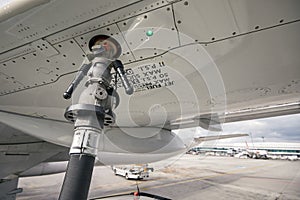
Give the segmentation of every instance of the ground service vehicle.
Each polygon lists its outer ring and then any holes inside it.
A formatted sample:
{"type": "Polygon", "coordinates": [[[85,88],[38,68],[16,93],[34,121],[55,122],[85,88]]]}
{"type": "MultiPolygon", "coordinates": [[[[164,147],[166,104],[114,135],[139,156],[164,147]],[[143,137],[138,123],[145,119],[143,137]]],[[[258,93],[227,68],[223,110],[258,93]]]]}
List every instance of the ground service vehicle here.
{"type": "Polygon", "coordinates": [[[114,172],[115,175],[117,175],[123,176],[127,179],[144,179],[149,177],[149,172],[153,172],[154,171],[153,168],[150,168],[146,166],[142,166],[124,167],[117,167],[113,166],[112,168],[114,172]]]}

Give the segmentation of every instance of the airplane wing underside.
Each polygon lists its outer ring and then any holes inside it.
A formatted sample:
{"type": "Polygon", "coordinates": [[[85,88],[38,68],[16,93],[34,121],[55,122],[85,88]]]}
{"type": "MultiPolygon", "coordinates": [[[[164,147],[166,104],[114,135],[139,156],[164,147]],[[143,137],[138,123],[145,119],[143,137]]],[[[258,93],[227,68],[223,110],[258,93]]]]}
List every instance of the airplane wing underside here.
{"type": "Polygon", "coordinates": [[[1,131],[0,143],[0,199],[6,200],[11,199],[15,199],[17,193],[22,192],[22,188],[17,187],[19,177],[23,177],[29,174],[32,175],[37,175],[42,174],[45,170],[47,166],[45,165],[40,165],[43,167],[37,168],[33,168],[41,163],[46,162],[51,162],[64,161],[68,159],[68,148],[63,147],[52,144],[33,137],[19,130],[6,125],[0,122],[0,133],[1,131]],[[26,170],[27,174],[23,174],[26,170]]]}
{"type": "Polygon", "coordinates": [[[1,25],[0,52],[0,98],[1,122],[8,121],[13,128],[21,122],[17,116],[30,116],[36,119],[49,119],[60,124],[64,120],[64,111],[72,102],[63,99],[62,95],[89,52],[88,41],[95,35],[103,34],[114,37],[122,46],[122,53],[119,59],[124,63],[127,75],[134,88],[134,93],[130,96],[126,95],[119,80],[114,80],[120,95],[120,104],[115,111],[118,127],[164,127],[168,129],[197,126],[206,127],[215,121],[234,121],[299,112],[300,72],[300,45],[300,22],[299,1],[202,1],[193,0],[181,1],[158,1],[154,0],[136,1],[132,0],[122,1],[113,0],[103,1],[91,0],[87,2],[70,0],[58,1],[50,0],[27,6],[24,10],[15,9],[8,15],[0,16],[1,25]],[[13,120],[6,118],[8,113],[17,113],[13,120]]]}

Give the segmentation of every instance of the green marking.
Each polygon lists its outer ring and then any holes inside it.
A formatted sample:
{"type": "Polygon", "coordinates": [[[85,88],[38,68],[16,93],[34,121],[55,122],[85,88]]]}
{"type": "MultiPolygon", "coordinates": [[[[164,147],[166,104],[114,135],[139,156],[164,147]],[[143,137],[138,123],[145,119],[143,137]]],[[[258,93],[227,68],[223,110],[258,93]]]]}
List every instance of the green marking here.
{"type": "Polygon", "coordinates": [[[153,31],[152,30],[148,30],[146,33],[147,36],[149,37],[153,35],[153,31]]]}

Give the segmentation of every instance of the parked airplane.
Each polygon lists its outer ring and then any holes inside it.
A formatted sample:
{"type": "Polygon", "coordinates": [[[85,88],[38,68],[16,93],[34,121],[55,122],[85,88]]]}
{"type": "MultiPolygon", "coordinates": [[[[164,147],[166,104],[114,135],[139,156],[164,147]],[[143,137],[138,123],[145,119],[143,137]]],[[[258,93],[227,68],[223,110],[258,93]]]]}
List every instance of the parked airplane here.
{"type": "MultiPolygon", "coordinates": [[[[158,0],[92,0],[88,1],[72,0],[6,0],[0,2],[0,25],[1,29],[0,48],[0,120],[1,136],[0,143],[1,151],[0,198],[12,198],[20,191],[17,187],[18,177],[24,175],[35,175],[63,171],[66,165],[58,162],[68,160],[68,148],[70,147],[70,160],[61,194],[59,199],[86,199],[95,160],[99,164],[114,164],[147,163],[163,159],[184,152],[194,144],[210,139],[189,137],[185,141],[171,130],[200,126],[208,130],[220,131],[222,122],[227,122],[288,114],[299,113],[300,56],[299,58],[300,3],[296,0],[280,1],[264,1],[158,0]]],[[[221,135],[213,139],[227,137],[221,135]]]]}
{"type": "Polygon", "coordinates": [[[263,150],[255,148],[250,148],[247,142],[245,142],[246,144],[246,150],[248,154],[251,158],[265,158],[265,159],[267,158],[267,154],[268,154],[267,150],[263,150]]]}

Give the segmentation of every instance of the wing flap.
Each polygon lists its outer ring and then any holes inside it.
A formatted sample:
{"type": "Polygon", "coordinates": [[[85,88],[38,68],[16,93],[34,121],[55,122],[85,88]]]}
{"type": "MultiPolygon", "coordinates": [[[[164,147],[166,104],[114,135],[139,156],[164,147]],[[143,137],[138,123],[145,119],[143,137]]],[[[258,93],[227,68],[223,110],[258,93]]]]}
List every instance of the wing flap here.
{"type": "Polygon", "coordinates": [[[215,113],[211,114],[206,114],[195,117],[180,119],[172,122],[168,125],[164,127],[168,129],[190,128],[198,126],[207,130],[214,131],[222,131],[221,123],[227,123],[241,121],[256,119],[261,118],[274,117],[278,116],[296,114],[300,113],[300,102],[292,102],[294,103],[278,104],[272,105],[259,107],[249,108],[239,110],[235,110],[227,112],[223,115],[219,115],[215,113]]]}

